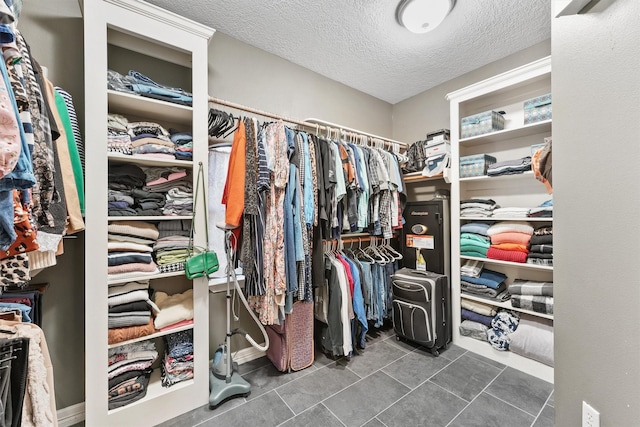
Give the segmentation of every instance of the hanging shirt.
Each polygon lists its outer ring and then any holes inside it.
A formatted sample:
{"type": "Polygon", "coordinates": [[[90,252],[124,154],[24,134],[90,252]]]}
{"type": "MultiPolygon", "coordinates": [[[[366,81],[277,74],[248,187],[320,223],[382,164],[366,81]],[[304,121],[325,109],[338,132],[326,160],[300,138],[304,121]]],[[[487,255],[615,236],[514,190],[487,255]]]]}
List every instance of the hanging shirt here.
{"type": "Polygon", "coordinates": [[[235,133],[229,163],[227,178],[222,198],[222,202],[226,207],[225,222],[230,225],[237,227],[240,225],[244,207],[244,192],[246,168],[246,140],[245,125],[243,121],[239,120],[238,127],[235,133]]]}

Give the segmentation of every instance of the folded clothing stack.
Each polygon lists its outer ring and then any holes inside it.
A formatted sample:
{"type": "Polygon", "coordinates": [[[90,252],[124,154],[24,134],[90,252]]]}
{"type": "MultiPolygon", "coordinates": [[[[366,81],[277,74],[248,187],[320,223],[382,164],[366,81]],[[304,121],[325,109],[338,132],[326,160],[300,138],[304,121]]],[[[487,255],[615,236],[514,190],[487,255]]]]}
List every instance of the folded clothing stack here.
{"type": "Polygon", "coordinates": [[[535,229],[531,238],[530,243],[528,256],[526,260],[527,263],[545,266],[553,266],[553,230],[552,226],[542,226],[535,229]]]}
{"type": "Polygon", "coordinates": [[[491,324],[493,317],[497,314],[495,308],[491,306],[470,300],[462,299],[461,301],[462,315],[462,321],[459,327],[461,335],[470,337],[487,342],[487,332],[491,324]]]}
{"type": "Polygon", "coordinates": [[[177,160],[182,160],[191,161],[193,158],[193,138],[191,132],[181,132],[174,129],[170,129],[170,137],[171,141],[175,144],[175,151],[174,155],[177,160]]]}
{"type": "Polygon", "coordinates": [[[152,122],[129,122],[127,127],[129,135],[131,139],[132,154],[137,155],[141,155],[145,157],[150,157],[163,159],[174,159],[175,145],[169,137],[169,132],[159,124],[152,122]]]}
{"type": "Polygon", "coordinates": [[[130,70],[125,80],[127,88],[128,89],[142,96],[188,106],[192,105],[192,94],[183,90],[183,89],[157,83],[145,75],[134,70],[130,70]]]}
{"type": "Polygon", "coordinates": [[[191,177],[184,168],[176,167],[151,167],[143,169],[146,175],[146,184],[143,190],[164,194],[165,201],[162,207],[162,215],[181,215],[188,216],[192,215],[193,209],[193,194],[191,177]]]}
{"type": "Polygon", "coordinates": [[[508,287],[509,292],[512,296],[511,301],[512,306],[518,308],[525,309],[541,313],[549,314],[553,314],[553,282],[529,281],[517,279],[508,287]]]}
{"type": "Polygon", "coordinates": [[[461,273],[461,292],[499,301],[505,301],[510,298],[505,281],[507,276],[503,273],[483,268],[478,277],[467,276],[461,273]]]}
{"type": "Polygon", "coordinates": [[[140,188],[144,185],[146,178],[144,171],[139,166],[130,164],[110,164],[108,174],[108,216],[137,216],[136,202],[131,193],[133,189],[140,188]]]}
{"type": "Polygon", "coordinates": [[[469,199],[460,201],[460,217],[491,217],[493,210],[499,207],[494,200],[488,199],[469,199]]]}
{"type": "Polygon", "coordinates": [[[525,263],[527,259],[529,241],[533,232],[533,227],[527,223],[511,221],[502,221],[492,225],[487,232],[491,239],[491,245],[487,252],[487,258],[513,262],[525,263]]]}
{"type": "Polygon", "coordinates": [[[141,280],[126,283],[122,285],[115,285],[109,286],[108,291],[109,319],[108,325],[109,329],[148,325],[151,319],[152,311],[156,313],[159,312],[159,308],[151,299],[151,291],[148,280],[141,280]]]}
{"type": "Polygon", "coordinates": [[[537,207],[531,208],[529,213],[529,217],[544,218],[551,218],[553,215],[553,200],[547,200],[541,204],[537,207]]]}
{"type": "Polygon", "coordinates": [[[492,213],[492,217],[497,219],[504,218],[527,218],[530,212],[530,208],[514,207],[504,207],[495,209],[492,213]]]}
{"type": "Polygon", "coordinates": [[[490,239],[487,233],[490,226],[490,223],[478,222],[472,222],[461,225],[461,231],[460,252],[462,256],[469,256],[485,258],[487,257],[487,251],[490,245],[490,239]]]}
{"type": "Polygon", "coordinates": [[[163,331],[177,327],[193,323],[193,289],[189,289],[184,292],[172,295],[169,295],[164,292],[159,291],[155,292],[154,300],[159,310],[156,316],[154,323],[156,328],[163,331]]]}
{"type": "Polygon", "coordinates": [[[108,257],[108,280],[135,279],[160,273],[150,254],[152,247],[158,237],[159,233],[155,225],[147,222],[137,221],[116,221],[108,225],[109,252],[108,257]]]}
{"type": "Polygon", "coordinates": [[[132,151],[131,138],[127,130],[128,123],[128,119],[123,116],[115,114],[108,114],[107,144],[108,152],[120,153],[126,155],[131,155],[132,151]]]}
{"type": "Polygon", "coordinates": [[[189,255],[189,237],[178,235],[167,235],[167,236],[159,238],[154,245],[154,252],[157,264],[161,272],[167,272],[182,271],[185,269],[184,264],[189,255]]]}
{"type": "Polygon", "coordinates": [[[183,381],[189,380],[193,378],[194,363],[193,346],[193,330],[190,329],[165,336],[165,353],[161,367],[161,379],[163,387],[169,387],[183,381]]]}
{"type": "Polygon", "coordinates": [[[158,357],[158,353],[152,341],[144,341],[120,346],[109,349],[108,354],[108,409],[110,410],[130,404],[145,397],[147,391],[149,379],[152,371],[151,367],[158,357]]]}
{"type": "Polygon", "coordinates": [[[492,164],[488,166],[487,173],[488,176],[498,176],[516,174],[520,174],[526,172],[531,171],[531,157],[527,156],[522,158],[498,162],[492,164]]]}

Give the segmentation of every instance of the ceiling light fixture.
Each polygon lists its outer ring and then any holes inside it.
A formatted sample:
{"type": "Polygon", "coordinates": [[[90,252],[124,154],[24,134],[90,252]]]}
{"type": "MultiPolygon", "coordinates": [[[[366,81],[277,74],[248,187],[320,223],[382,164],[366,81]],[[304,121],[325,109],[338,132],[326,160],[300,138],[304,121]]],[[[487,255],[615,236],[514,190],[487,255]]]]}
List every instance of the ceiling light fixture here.
{"type": "Polygon", "coordinates": [[[398,6],[396,14],[397,21],[403,26],[413,33],[425,33],[431,31],[443,22],[454,6],[456,0],[402,0],[398,6]]]}

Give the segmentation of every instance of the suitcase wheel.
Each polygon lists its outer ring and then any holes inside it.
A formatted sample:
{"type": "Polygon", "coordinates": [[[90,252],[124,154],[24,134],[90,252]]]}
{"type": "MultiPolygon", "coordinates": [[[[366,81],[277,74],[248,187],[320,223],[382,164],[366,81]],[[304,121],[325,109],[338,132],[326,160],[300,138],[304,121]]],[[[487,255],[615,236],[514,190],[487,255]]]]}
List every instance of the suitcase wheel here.
{"type": "Polygon", "coordinates": [[[437,348],[436,350],[435,346],[431,351],[431,352],[434,357],[439,357],[440,353],[439,352],[437,348]]]}

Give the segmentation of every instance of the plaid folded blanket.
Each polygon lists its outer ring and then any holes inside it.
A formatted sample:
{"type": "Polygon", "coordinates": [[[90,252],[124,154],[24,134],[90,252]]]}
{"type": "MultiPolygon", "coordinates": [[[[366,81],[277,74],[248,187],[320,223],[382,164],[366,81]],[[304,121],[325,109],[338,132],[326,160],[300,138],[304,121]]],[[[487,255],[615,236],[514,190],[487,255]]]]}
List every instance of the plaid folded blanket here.
{"type": "Polygon", "coordinates": [[[553,314],[553,297],[546,296],[530,295],[512,295],[511,302],[514,308],[518,308],[525,309],[541,313],[549,314],[553,314]]]}
{"type": "Polygon", "coordinates": [[[553,282],[547,282],[529,281],[517,279],[508,287],[510,295],[530,295],[549,296],[553,296],[553,282]]]}

